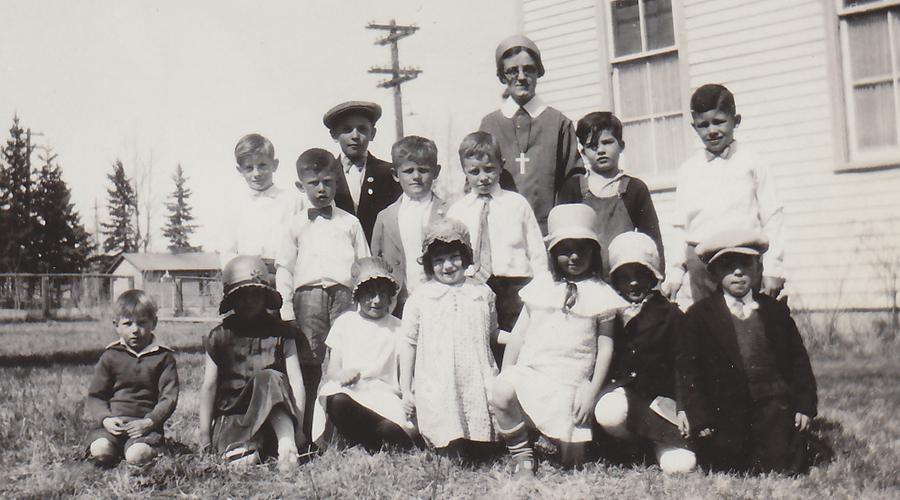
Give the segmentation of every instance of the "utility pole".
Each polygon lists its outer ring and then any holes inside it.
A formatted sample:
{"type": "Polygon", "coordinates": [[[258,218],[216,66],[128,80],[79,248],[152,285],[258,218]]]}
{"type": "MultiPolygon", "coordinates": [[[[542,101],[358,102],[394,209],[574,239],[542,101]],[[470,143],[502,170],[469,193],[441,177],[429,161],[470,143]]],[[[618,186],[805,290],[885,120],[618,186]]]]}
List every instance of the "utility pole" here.
{"type": "Polygon", "coordinates": [[[414,34],[419,28],[415,26],[398,26],[393,18],[388,25],[371,23],[365,28],[376,30],[386,31],[390,33],[385,37],[376,41],[375,45],[391,45],[391,68],[372,67],[368,73],[390,74],[391,79],[380,82],[378,88],[394,88],[394,99],[396,131],[398,140],[404,136],[403,127],[401,88],[402,83],[415,79],[423,71],[416,69],[401,69],[399,63],[398,40],[414,34]]]}

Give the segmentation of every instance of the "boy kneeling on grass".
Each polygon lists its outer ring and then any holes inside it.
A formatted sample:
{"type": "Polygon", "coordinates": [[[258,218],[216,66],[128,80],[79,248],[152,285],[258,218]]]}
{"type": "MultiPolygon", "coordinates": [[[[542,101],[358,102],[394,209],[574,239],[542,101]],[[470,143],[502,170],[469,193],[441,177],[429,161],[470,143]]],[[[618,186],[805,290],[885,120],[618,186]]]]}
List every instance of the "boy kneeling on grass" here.
{"type": "Polygon", "coordinates": [[[96,423],[96,428],[88,434],[90,458],[97,465],[107,467],[115,465],[122,456],[130,463],[142,463],[151,460],[156,454],[155,448],[162,443],[164,422],[174,413],[178,398],[179,383],[174,354],[171,349],[157,343],[153,333],[157,323],[157,307],[152,298],[140,290],[128,290],[116,300],[114,325],[120,339],[107,346],[95,367],[86,402],[87,415],[96,423]]]}
{"type": "Polygon", "coordinates": [[[714,234],[696,246],[698,254],[718,283],[718,292],[693,304],[685,315],[686,323],[677,358],[678,382],[687,418],[681,422],[683,432],[693,437],[699,463],[716,470],[731,470],[754,473],[767,472],[797,473],[805,471],[810,463],[807,450],[809,421],[817,412],[816,381],[801,337],[787,307],[769,296],[758,292],[763,273],[761,257],[768,247],[767,239],[753,231],[734,229],[714,234]]]}

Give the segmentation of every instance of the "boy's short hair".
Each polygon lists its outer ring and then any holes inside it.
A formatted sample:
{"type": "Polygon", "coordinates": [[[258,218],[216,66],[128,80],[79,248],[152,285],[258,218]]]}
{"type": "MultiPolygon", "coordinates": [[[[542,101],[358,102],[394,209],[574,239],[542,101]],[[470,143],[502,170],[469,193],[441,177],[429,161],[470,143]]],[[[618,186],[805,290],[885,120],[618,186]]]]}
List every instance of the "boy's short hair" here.
{"type": "Polygon", "coordinates": [[[263,155],[273,159],[275,155],[274,146],[270,140],[259,134],[255,133],[251,133],[246,135],[239,140],[234,151],[235,158],[239,163],[242,158],[255,154],[263,155]]]}
{"type": "Polygon", "coordinates": [[[599,137],[604,130],[609,130],[612,136],[616,138],[620,145],[623,144],[623,126],[620,120],[611,112],[593,112],[586,115],[578,121],[576,129],[576,135],[582,146],[593,146],[597,144],[599,137]]]}
{"type": "Polygon", "coordinates": [[[436,144],[431,140],[423,137],[411,135],[402,138],[393,145],[391,151],[391,157],[393,165],[397,167],[405,161],[410,161],[419,165],[426,165],[431,167],[435,167],[438,161],[436,144]]]}
{"type": "Polygon", "coordinates": [[[319,173],[328,171],[334,173],[336,169],[334,156],[328,151],[320,148],[312,148],[303,152],[298,158],[296,162],[296,168],[299,179],[304,175],[309,174],[318,175],[319,173]]]}
{"type": "Polygon", "coordinates": [[[134,320],[141,320],[146,319],[156,321],[157,317],[158,307],[154,299],[142,290],[137,289],[134,289],[123,292],[117,299],[114,307],[115,320],[126,318],[134,320]]]}
{"type": "Polygon", "coordinates": [[[692,114],[704,113],[713,110],[719,110],[730,114],[736,116],[736,107],[733,94],[725,86],[718,84],[705,84],[694,91],[691,97],[690,104],[690,109],[692,114]]]}
{"type": "Polygon", "coordinates": [[[500,165],[496,165],[501,168],[505,165],[501,147],[498,141],[489,133],[482,131],[478,131],[468,134],[462,141],[459,148],[459,155],[461,164],[467,159],[472,158],[483,159],[486,157],[497,160],[500,165]]]}

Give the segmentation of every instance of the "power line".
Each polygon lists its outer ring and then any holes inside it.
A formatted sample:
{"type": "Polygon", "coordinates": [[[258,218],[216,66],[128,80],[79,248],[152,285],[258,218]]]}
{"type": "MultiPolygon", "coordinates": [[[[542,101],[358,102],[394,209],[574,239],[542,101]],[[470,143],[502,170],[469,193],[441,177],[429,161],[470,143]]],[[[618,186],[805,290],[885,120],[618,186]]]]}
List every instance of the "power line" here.
{"type": "Polygon", "coordinates": [[[401,69],[399,61],[398,41],[415,33],[419,28],[415,26],[407,26],[397,25],[393,18],[388,25],[369,23],[365,29],[388,31],[388,35],[376,41],[375,45],[391,45],[391,68],[373,67],[367,72],[371,73],[386,74],[392,75],[390,79],[378,83],[379,88],[394,88],[395,121],[397,137],[398,140],[403,137],[403,125],[401,84],[416,78],[422,71],[418,69],[408,68],[401,69]]]}

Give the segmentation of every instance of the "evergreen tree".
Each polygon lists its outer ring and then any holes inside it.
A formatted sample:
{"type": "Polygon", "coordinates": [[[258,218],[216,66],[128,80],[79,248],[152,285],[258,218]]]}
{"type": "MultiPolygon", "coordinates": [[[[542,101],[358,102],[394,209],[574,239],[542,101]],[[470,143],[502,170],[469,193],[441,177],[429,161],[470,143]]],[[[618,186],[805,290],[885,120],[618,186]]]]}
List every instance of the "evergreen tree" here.
{"type": "Polygon", "coordinates": [[[172,178],[175,183],[175,191],[170,194],[171,202],[165,203],[169,212],[168,221],[164,229],[164,235],[170,242],[168,249],[173,253],[199,252],[200,247],[191,246],[189,239],[197,226],[189,223],[195,219],[191,213],[192,209],[187,201],[191,194],[191,190],[185,187],[186,179],[180,164],[176,166],[176,171],[172,178]]]}
{"type": "Polygon", "coordinates": [[[30,254],[28,248],[34,234],[34,224],[31,215],[32,196],[31,157],[34,148],[31,142],[30,131],[23,130],[19,124],[19,119],[15,115],[10,133],[10,138],[0,154],[2,161],[0,168],[0,239],[0,269],[4,272],[33,272],[35,260],[30,254]]]}
{"type": "Polygon", "coordinates": [[[107,254],[116,256],[122,253],[136,252],[138,243],[135,227],[134,218],[136,207],[136,195],[130,180],[126,175],[122,161],[117,159],[113,166],[113,173],[106,175],[112,183],[112,188],[107,190],[108,194],[108,205],[110,221],[102,223],[103,233],[106,237],[103,244],[103,249],[107,254]]]}
{"type": "Polygon", "coordinates": [[[36,260],[36,273],[70,273],[82,271],[94,246],[90,236],[80,221],[80,217],[70,200],[71,194],[69,187],[61,177],[61,170],[55,163],[56,156],[49,152],[42,158],[43,164],[37,175],[32,198],[34,219],[36,229],[30,253],[36,260]]]}

